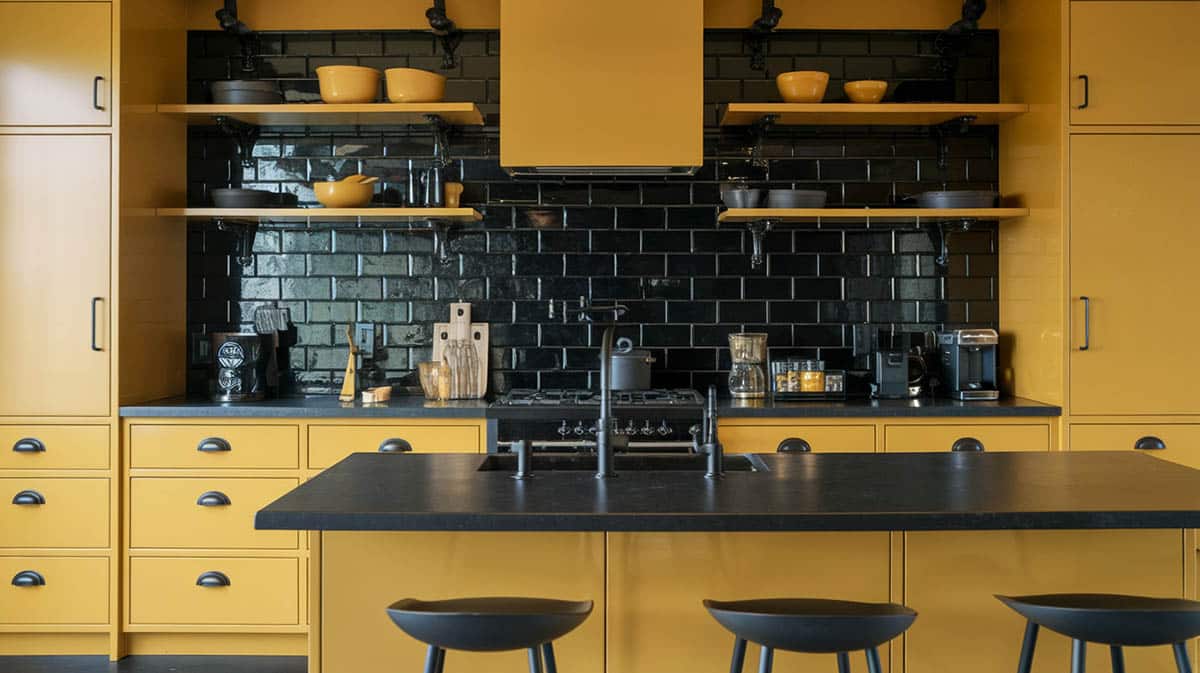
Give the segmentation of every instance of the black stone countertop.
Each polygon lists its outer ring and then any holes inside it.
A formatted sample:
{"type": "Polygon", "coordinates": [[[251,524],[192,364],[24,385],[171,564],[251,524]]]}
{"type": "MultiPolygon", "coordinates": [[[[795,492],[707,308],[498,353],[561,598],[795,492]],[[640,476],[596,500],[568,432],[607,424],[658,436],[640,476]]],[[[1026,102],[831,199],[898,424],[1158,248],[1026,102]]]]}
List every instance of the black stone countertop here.
{"type": "Polygon", "coordinates": [[[770,471],[728,473],[722,480],[706,480],[701,471],[624,472],[614,479],[596,480],[591,472],[543,472],[526,481],[513,480],[509,471],[477,471],[485,456],[465,454],[354,454],[257,512],[256,527],[263,529],[340,530],[579,531],[732,531],[1173,528],[1200,528],[1200,471],[1134,452],[924,453],[920,454],[772,454],[759,456],[770,471]]]}
{"type": "MultiPolygon", "coordinates": [[[[222,418],[464,418],[541,417],[554,410],[543,407],[514,407],[492,406],[485,400],[430,402],[421,397],[398,396],[381,405],[344,404],[331,395],[236,404],[222,404],[195,398],[174,398],[120,408],[120,416],[135,418],[173,417],[222,418]]],[[[1010,398],[995,402],[960,402],[944,399],[922,398],[917,400],[878,401],[854,400],[840,402],[722,401],[718,412],[721,417],[869,418],[890,417],[1049,417],[1062,415],[1060,407],[1019,398],[1010,398]]]]}

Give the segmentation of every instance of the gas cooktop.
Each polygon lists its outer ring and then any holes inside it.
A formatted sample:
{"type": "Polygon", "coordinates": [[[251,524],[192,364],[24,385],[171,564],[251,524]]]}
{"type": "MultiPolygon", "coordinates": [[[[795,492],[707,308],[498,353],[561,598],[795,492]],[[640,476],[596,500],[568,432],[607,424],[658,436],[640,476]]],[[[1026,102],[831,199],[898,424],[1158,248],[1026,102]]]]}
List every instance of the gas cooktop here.
{"type": "MultiPolygon", "coordinates": [[[[551,407],[598,406],[600,402],[600,392],[583,389],[514,389],[496,399],[495,404],[499,406],[518,406],[522,407],[539,406],[551,407]]],[[[689,389],[653,389],[638,391],[612,391],[612,403],[614,407],[700,407],[705,402],[697,391],[689,389]]]]}

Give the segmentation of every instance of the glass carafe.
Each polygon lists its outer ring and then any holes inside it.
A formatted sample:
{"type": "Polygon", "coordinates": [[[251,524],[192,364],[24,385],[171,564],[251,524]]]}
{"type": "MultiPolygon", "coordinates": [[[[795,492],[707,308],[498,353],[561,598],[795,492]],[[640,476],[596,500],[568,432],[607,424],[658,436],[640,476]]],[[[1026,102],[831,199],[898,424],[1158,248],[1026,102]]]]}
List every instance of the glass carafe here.
{"type": "Polygon", "coordinates": [[[767,354],[767,333],[735,333],[729,335],[732,364],[728,381],[731,396],[737,399],[753,399],[765,397],[767,388],[764,367],[767,354]]]}

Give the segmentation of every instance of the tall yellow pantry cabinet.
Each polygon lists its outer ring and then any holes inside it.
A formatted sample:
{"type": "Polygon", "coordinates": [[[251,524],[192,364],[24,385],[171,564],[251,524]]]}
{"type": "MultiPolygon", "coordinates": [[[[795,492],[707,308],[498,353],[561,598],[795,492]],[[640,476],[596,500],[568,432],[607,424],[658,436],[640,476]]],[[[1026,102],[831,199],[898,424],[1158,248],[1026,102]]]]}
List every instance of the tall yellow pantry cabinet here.
{"type": "Polygon", "coordinates": [[[0,22],[6,35],[0,42],[0,222],[0,378],[5,384],[0,391],[0,654],[123,654],[120,592],[119,455],[116,412],[119,402],[175,392],[175,380],[148,373],[165,361],[156,308],[148,303],[117,304],[122,274],[139,273],[140,283],[129,283],[131,298],[182,291],[183,279],[173,280],[160,269],[172,265],[182,276],[183,229],[148,215],[169,180],[183,186],[181,170],[171,169],[144,147],[183,147],[185,129],[164,127],[146,113],[148,104],[169,95],[168,87],[182,87],[185,40],[183,0],[43,1],[0,1],[0,22]],[[142,347],[125,349],[133,355],[118,362],[118,343],[142,347]],[[138,162],[123,171],[122,152],[138,162]],[[124,180],[140,182],[138,189],[121,189],[124,180]],[[121,70],[123,50],[134,66],[121,70]]]}

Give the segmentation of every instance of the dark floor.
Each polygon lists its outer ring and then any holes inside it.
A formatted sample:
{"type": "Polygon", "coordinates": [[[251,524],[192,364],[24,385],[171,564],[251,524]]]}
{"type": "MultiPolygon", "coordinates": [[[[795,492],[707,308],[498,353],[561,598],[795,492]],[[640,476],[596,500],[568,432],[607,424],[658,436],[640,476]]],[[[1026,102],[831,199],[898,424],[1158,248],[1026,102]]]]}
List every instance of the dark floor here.
{"type": "Polygon", "coordinates": [[[8,656],[0,658],[0,673],[305,673],[307,666],[307,657],[297,656],[138,656],[128,657],[118,662],[109,662],[105,656],[67,656],[45,657],[8,656]]]}

